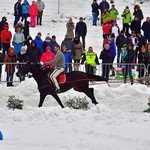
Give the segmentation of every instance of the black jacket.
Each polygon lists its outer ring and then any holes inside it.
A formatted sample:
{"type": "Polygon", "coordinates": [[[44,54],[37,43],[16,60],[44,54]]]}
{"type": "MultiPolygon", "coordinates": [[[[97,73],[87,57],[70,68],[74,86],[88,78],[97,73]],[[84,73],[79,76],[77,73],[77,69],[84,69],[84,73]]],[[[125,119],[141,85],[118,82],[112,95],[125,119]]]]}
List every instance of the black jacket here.
{"type": "Polygon", "coordinates": [[[119,35],[116,40],[116,45],[118,48],[122,48],[124,44],[128,44],[128,42],[127,38],[123,35],[119,35]]]}
{"type": "Polygon", "coordinates": [[[131,23],[130,27],[131,31],[135,31],[135,33],[139,33],[141,29],[141,25],[140,21],[133,20],[131,23]]]}
{"type": "Polygon", "coordinates": [[[110,50],[103,49],[103,52],[102,50],[99,58],[102,59],[102,63],[111,63],[111,59],[110,50]]]}
{"type": "Polygon", "coordinates": [[[17,15],[21,16],[22,14],[22,6],[20,2],[16,2],[14,6],[14,16],[18,16],[17,15]]]}
{"type": "Polygon", "coordinates": [[[92,13],[97,13],[95,14],[99,15],[99,9],[98,11],[99,7],[99,4],[98,6],[97,2],[93,2],[91,5],[92,9],[92,13]]]}
{"type": "Polygon", "coordinates": [[[31,62],[40,62],[40,59],[42,54],[40,50],[36,45],[36,44],[35,45],[33,48],[32,43],[34,42],[35,43],[35,42],[36,41],[32,41],[31,43],[31,47],[30,45],[27,49],[26,56],[25,60],[31,62]]]}
{"type": "Polygon", "coordinates": [[[144,33],[144,36],[150,36],[150,22],[146,21],[145,21],[142,26],[142,29],[144,33]]]}
{"type": "Polygon", "coordinates": [[[81,36],[86,36],[87,31],[87,27],[85,22],[78,22],[76,26],[75,33],[76,35],[81,36]]]}
{"type": "Polygon", "coordinates": [[[149,63],[150,65],[150,57],[148,53],[149,52],[142,53],[144,52],[140,52],[138,55],[138,63],[142,63],[146,65],[146,68],[149,63]]]}
{"type": "Polygon", "coordinates": [[[133,50],[129,50],[128,49],[127,54],[123,59],[124,62],[127,63],[132,63],[134,61],[135,55],[135,51],[133,50]]]}
{"type": "Polygon", "coordinates": [[[136,10],[135,9],[133,15],[139,18],[139,22],[140,21],[144,18],[143,15],[142,10],[140,9],[136,10]]]}

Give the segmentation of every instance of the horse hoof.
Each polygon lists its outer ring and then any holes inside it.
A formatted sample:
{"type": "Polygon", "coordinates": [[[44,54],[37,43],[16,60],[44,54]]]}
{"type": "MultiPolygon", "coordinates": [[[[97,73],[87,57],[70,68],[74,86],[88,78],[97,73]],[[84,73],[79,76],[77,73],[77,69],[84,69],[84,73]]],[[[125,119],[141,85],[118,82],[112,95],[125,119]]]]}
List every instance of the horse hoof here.
{"type": "Polygon", "coordinates": [[[97,102],[92,102],[96,105],[100,103],[97,102]]]}
{"type": "Polygon", "coordinates": [[[147,108],[149,109],[142,111],[145,112],[150,113],[150,108],[147,108]]]}

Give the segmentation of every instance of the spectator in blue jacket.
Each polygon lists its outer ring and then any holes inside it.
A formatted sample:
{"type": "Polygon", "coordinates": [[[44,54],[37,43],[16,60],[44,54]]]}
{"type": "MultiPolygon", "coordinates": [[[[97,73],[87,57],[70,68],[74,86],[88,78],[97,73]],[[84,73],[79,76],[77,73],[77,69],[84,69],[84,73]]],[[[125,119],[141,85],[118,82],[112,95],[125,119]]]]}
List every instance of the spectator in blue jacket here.
{"type": "Polygon", "coordinates": [[[27,21],[27,19],[29,16],[29,9],[30,5],[28,1],[27,0],[23,0],[25,1],[22,3],[22,17],[21,21],[23,22],[23,20],[25,25],[27,21]]]}
{"type": "Polygon", "coordinates": [[[66,73],[69,72],[69,67],[70,59],[72,58],[72,54],[69,50],[68,52],[65,44],[63,44],[62,46],[62,50],[61,48],[63,55],[64,53],[65,59],[65,71],[66,73]]]}
{"type": "Polygon", "coordinates": [[[108,38],[108,43],[110,47],[110,52],[111,60],[112,66],[111,64],[110,68],[112,72],[113,73],[109,76],[115,76],[115,70],[113,66],[113,63],[116,56],[116,45],[114,41],[114,40],[111,39],[113,38],[108,38]]]}
{"type": "Polygon", "coordinates": [[[83,18],[81,16],[79,19],[79,22],[76,24],[75,35],[79,37],[79,38],[82,37],[82,41],[84,50],[85,50],[85,37],[87,33],[87,27],[85,22],[83,22],[83,18]]]}
{"type": "Polygon", "coordinates": [[[101,26],[103,24],[102,19],[102,15],[103,13],[106,9],[109,10],[110,6],[108,2],[106,0],[102,0],[102,2],[100,2],[99,7],[99,8],[101,12],[101,26]]]}
{"type": "Polygon", "coordinates": [[[58,45],[59,45],[56,41],[56,37],[57,36],[53,35],[49,44],[50,48],[51,46],[51,50],[55,55],[56,53],[54,49],[55,46],[58,45]]]}
{"type": "Polygon", "coordinates": [[[40,50],[43,54],[44,49],[43,51],[43,40],[41,38],[42,34],[41,36],[41,32],[39,32],[35,38],[35,40],[33,41],[35,41],[37,46],[40,50]]]}
{"type": "Polygon", "coordinates": [[[74,49],[74,44],[72,40],[68,35],[68,34],[65,35],[65,39],[62,41],[61,45],[61,49],[63,45],[66,45],[67,51],[71,53],[71,56],[69,62],[69,72],[72,71],[72,58],[74,51],[75,47],[74,49]]]}

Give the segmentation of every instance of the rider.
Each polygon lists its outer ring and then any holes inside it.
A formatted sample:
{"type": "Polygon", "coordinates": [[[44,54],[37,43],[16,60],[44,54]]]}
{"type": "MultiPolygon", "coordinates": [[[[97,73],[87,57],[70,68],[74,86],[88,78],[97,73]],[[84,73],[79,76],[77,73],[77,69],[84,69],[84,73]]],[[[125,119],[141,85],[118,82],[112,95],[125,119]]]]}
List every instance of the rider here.
{"type": "Polygon", "coordinates": [[[54,65],[55,67],[55,68],[51,75],[50,74],[50,78],[54,84],[56,88],[56,92],[59,93],[61,92],[61,90],[57,80],[57,76],[65,70],[64,67],[65,69],[65,59],[63,54],[60,49],[60,47],[58,44],[54,46],[54,49],[56,53],[55,57],[52,61],[46,62],[46,65],[54,65]]]}

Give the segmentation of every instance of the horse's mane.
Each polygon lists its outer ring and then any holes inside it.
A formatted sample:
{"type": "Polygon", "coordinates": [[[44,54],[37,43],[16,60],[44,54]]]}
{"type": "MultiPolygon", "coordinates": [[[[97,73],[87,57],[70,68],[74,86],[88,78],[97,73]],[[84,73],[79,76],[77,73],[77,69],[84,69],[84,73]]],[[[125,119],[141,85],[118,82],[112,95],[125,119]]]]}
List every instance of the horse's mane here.
{"type": "Polygon", "coordinates": [[[40,81],[38,82],[42,82],[46,80],[47,76],[47,75],[46,71],[41,68],[40,64],[36,64],[31,67],[31,71],[33,75],[33,76],[37,82],[40,81]]]}

